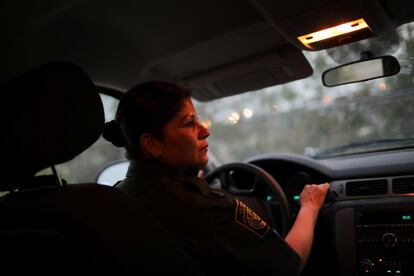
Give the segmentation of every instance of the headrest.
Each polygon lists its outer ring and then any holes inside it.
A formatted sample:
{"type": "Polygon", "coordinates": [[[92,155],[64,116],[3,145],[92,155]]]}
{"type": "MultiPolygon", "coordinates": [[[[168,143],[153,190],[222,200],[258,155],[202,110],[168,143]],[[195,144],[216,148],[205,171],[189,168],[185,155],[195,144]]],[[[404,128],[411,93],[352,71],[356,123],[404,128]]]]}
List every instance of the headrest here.
{"type": "Polygon", "coordinates": [[[1,157],[4,165],[0,165],[0,170],[2,177],[0,184],[0,189],[4,190],[7,181],[15,178],[29,178],[39,171],[50,166],[68,161],[76,156],[94,143],[100,136],[104,122],[103,106],[96,88],[91,80],[82,69],[72,64],[66,63],[50,63],[29,71],[11,80],[0,87],[1,99],[0,110],[3,122],[1,138],[1,157]]]}

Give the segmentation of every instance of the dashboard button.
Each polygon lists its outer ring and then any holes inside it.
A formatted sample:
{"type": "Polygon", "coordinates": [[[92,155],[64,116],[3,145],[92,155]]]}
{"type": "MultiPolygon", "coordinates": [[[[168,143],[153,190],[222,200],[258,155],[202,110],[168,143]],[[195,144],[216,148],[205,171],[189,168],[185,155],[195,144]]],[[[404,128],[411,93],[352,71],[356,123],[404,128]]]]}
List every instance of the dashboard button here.
{"type": "Polygon", "coordinates": [[[382,240],[385,246],[388,247],[394,247],[398,241],[396,235],[392,233],[386,233],[382,236],[382,240]]]}

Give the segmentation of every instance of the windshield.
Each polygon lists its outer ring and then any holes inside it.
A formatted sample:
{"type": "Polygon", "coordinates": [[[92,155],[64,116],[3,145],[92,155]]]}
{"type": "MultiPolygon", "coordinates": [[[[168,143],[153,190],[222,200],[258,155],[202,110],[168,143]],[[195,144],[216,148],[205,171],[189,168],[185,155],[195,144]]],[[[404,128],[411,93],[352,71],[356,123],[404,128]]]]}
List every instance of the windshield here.
{"type": "Polygon", "coordinates": [[[212,134],[209,138],[210,148],[216,157],[223,162],[240,161],[258,154],[273,152],[282,152],[302,154],[317,158],[323,158],[338,155],[392,149],[413,145],[414,131],[414,68],[414,22],[402,26],[393,33],[325,51],[303,51],[315,71],[311,77],[293,82],[235,96],[220,99],[207,103],[195,102],[200,117],[209,128],[212,134]],[[321,75],[324,70],[358,59],[363,50],[372,52],[377,56],[389,54],[395,56],[401,65],[401,72],[395,76],[329,88],[322,85],[321,75]]]}

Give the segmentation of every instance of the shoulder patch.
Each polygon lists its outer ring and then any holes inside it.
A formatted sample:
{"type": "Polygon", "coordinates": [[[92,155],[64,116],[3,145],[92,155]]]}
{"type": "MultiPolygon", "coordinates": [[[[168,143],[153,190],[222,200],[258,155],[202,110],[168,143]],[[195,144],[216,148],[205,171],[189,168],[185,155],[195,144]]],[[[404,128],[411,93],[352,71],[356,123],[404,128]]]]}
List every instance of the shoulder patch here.
{"type": "Polygon", "coordinates": [[[235,199],[236,204],[235,211],[235,222],[243,226],[260,237],[264,237],[267,232],[268,232],[270,228],[266,222],[260,218],[257,214],[241,201],[237,199],[235,199]]]}

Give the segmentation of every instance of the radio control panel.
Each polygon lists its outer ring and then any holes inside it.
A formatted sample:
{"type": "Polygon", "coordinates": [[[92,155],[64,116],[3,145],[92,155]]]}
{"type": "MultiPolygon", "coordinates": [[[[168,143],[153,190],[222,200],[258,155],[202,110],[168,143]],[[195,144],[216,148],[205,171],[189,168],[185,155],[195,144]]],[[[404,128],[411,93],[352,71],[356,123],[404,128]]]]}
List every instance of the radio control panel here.
{"type": "Polygon", "coordinates": [[[357,259],[359,270],[359,275],[396,275],[401,276],[414,275],[414,271],[408,265],[414,263],[414,212],[407,210],[394,210],[385,212],[369,210],[355,210],[355,232],[357,259]]]}

